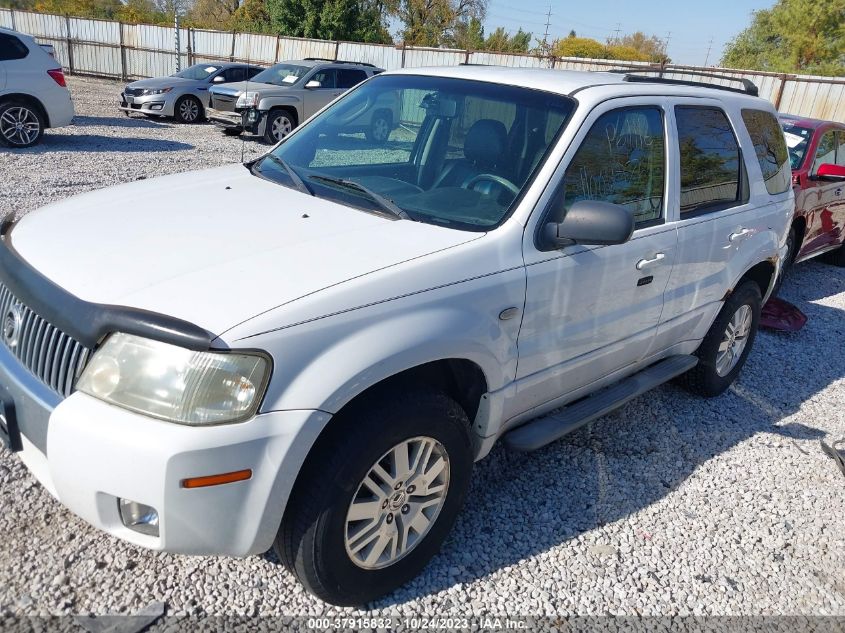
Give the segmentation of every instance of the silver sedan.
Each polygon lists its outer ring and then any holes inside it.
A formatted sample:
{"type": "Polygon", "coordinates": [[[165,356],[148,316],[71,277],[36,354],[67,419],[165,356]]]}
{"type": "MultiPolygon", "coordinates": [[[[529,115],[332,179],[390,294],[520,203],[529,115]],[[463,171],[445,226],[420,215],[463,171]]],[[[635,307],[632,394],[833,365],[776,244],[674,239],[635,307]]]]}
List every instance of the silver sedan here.
{"type": "Polygon", "coordinates": [[[196,64],[168,77],[145,79],[133,82],[126,86],[120,96],[120,109],[127,114],[138,113],[153,117],[172,117],[183,123],[193,123],[205,119],[205,109],[208,104],[208,90],[211,85],[245,81],[261,71],[261,67],[238,63],[223,63],[213,62],[196,64]]]}

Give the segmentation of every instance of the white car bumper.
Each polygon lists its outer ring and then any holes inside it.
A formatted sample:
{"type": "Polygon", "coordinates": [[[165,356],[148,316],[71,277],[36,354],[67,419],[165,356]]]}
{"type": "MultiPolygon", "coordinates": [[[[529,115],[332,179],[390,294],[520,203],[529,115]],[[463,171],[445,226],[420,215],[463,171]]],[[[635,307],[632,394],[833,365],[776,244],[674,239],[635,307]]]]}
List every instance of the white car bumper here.
{"type": "MultiPolygon", "coordinates": [[[[122,539],[153,549],[188,554],[216,554],[242,556],[264,552],[271,546],[279,526],[287,499],[307,451],[330,415],[313,411],[288,411],[263,413],[244,423],[200,428],[183,426],[147,418],[77,392],[59,403],[49,416],[45,453],[22,433],[23,450],[17,454],[36,478],[63,504],[92,525],[122,539]],[[119,512],[118,499],[126,499],[154,507],[159,518],[159,536],[140,533],[124,525],[119,512]],[[183,479],[251,469],[249,480],[198,488],[184,488],[183,479]]],[[[5,353],[0,375],[8,396],[21,403],[29,402],[20,389],[22,383],[9,375],[20,368],[8,366],[5,353]]],[[[19,417],[27,414],[26,408],[16,405],[19,417]]]]}
{"type": "Polygon", "coordinates": [[[75,114],[73,103],[69,91],[65,89],[57,92],[56,98],[44,101],[45,106],[49,120],[49,126],[52,128],[63,127],[71,124],[75,114]]]}

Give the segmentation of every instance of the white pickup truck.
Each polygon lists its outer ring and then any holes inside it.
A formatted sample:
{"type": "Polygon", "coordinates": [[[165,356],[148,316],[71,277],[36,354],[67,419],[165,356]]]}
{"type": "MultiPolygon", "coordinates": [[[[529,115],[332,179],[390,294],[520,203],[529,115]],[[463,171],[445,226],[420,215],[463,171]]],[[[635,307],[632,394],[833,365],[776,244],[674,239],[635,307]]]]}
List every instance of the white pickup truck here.
{"type": "Polygon", "coordinates": [[[361,604],[395,588],[418,574],[446,537],[464,501],[473,465],[500,439],[514,450],[536,450],[662,382],[677,378],[698,394],[716,397],[735,380],[753,344],[761,308],[778,273],[794,204],[787,151],[773,108],[748,84],[732,90],[639,75],[463,66],[384,73],[359,85],[252,163],[157,178],[85,194],[31,213],[0,230],[0,399],[2,440],[58,500],[94,526],[141,546],[188,554],[252,555],[272,547],[308,590],[334,604],[361,604]],[[378,144],[345,125],[388,95],[401,101],[402,123],[378,144]],[[139,198],[148,202],[144,215],[131,211],[139,198]]]}

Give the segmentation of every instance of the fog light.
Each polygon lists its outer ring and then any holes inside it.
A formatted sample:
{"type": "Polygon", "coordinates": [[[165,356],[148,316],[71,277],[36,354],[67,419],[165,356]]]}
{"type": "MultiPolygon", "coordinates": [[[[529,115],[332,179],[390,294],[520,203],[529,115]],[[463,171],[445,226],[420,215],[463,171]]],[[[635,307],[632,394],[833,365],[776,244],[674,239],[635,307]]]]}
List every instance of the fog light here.
{"type": "Polygon", "coordinates": [[[159,519],[157,511],[150,506],[126,499],[119,499],[118,502],[121,519],[124,525],[130,529],[139,533],[159,537],[159,519]]]}
{"type": "Polygon", "coordinates": [[[151,110],[160,110],[163,108],[163,104],[157,104],[152,104],[151,106],[151,110]]]}

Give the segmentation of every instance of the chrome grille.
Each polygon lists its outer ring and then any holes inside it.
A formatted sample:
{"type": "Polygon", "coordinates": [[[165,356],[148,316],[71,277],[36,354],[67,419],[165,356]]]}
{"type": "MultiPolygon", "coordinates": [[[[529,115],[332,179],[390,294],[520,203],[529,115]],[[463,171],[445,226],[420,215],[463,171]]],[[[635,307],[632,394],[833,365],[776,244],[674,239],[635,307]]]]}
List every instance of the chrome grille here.
{"type": "Polygon", "coordinates": [[[90,355],[90,350],[77,341],[48,322],[18,300],[4,285],[0,282],[0,322],[2,326],[0,337],[8,350],[33,374],[54,391],[63,396],[69,396],[72,392],[75,381],[84,368],[90,355]]]}

